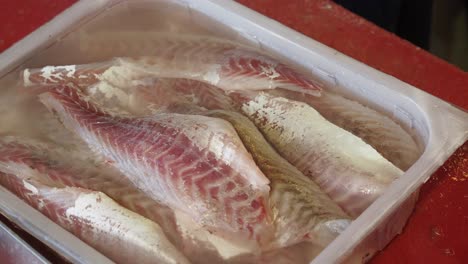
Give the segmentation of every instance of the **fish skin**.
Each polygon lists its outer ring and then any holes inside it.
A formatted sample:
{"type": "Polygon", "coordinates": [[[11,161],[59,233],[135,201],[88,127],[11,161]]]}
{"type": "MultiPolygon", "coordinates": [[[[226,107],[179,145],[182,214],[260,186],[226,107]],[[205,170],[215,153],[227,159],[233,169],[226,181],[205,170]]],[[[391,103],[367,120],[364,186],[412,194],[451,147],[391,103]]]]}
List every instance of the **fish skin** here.
{"type": "Polygon", "coordinates": [[[241,96],[236,96],[238,100],[243,100],[242,111],[250,118],[279,153],[307,176],[313,180],[336,202],[352,217],[356,217],[363,211],[376,199],[380,196],[389,184],[404,173],[384,158],[376,151],[359,138],[327,121],[315,110],[307,104],[278,97],[266,93],[250,94],[245,93],[241,96]]]}
{"type": "Polygon", "coordinates": [[[361,138],[367,143],[375,148],[383,156],[404,172],[415,163],[422,153],[422,149],[412,137],[402,127],[389,117],[359,103],[331,92],[322,92],[321,97],[314,97],[299,93],[279,89],[268,93],[287,98],[293,100],[300,101],[308,104],[314,108],[329,121],[361,138]]]}
{"type": "Polygon", "coordinates": [[[25,156],[20,149],[7,149],[3,148],[0,163],[0,184],[2,185],[55,222],[118,263],[127,263],[132,260],[141,263],[190,263],[187,259],[175,248],[165,236],[163,230],[155,223],[117,204],[104,193],[78,187],[69,187],[52,179],[64,171],[53,168],[54,164],[46,164],[25,156]],[[92,209],[94,206],[105,208],[109,210],[92,209]],[[84,207],[82,202],[86,202],[84,207]]]}
{"type": "Polygon", "coordinates": [[[325,247],[351,223],[350,219],[337,204],[330,199],[315,183],[305,176],[296,168],[279,155],[269,144],[251,121],[246,117],[239,113],[221,110],[212,110],[201,112],[208,116],[221,118],[230,122],[236,130],[244,144],[249,151],[260,168],[271,181],[271,189],[269,202],[271,210],[275,212],[273,219],[276,229],[275,243],[277,247],[284,247],[305,241],[312,242],[317,245],[325,247]]]}
{"type": "Polygon", "coordinates": [[[219,234],[226,234],[231,237],[239,236],[245,244],[245,237],[256,239],[259,244],[269,239],[270,222],[267,202],[267,196],[269,191],[268,180],[257,167],[228,122],[216,119],[198,116],[163,114],[146,118],[133,118],[115,117],[103,112],[79,91],[69,87],[59,87],[39,96],[41,101],[57,115],[67,128],[75,133],[94,150],[106,158],[111,164],[127,175],[132,182],[149,196],[164,204],[187,213],[197,222],[219,234]]]}
{"type": "MultiPolygon", "coordinates": [[[[228,91],[249,89],[256,90],[282,88],[318,96],[321,90],[319,85],[290,67],[255,49],[232,42],[212,37],[167,35],[163,34],[147,41],[151,41],[153,51],[144,56],[128,57],[121,57],[105,62],[86,65],[49,66],[39,69],[27,69],[21,74],[25,86],[64,84],[72,83],[79,87],[85,87],[104,79],[117,86],[129,86],[128,79],[135,80],[148,77],[169,78],[184,78],[196,80],[217,86],[228,91]]],[[[107,41],[108,45],[107,49],[112,49],[109,45],[126,45],[107,41]]]]}

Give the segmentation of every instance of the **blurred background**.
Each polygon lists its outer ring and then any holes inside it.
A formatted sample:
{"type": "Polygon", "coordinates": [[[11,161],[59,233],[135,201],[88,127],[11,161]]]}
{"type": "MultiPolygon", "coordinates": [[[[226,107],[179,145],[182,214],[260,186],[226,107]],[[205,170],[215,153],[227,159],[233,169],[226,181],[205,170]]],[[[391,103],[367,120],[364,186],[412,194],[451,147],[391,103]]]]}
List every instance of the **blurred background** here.
{"type": "Polygon", "coordinates": [[[456,65],[465,71],[468,71],[468,0],[335,0],[335,2],[363,17],[386,29],[422,48],[427,50],[433,54],[456,65]]]}

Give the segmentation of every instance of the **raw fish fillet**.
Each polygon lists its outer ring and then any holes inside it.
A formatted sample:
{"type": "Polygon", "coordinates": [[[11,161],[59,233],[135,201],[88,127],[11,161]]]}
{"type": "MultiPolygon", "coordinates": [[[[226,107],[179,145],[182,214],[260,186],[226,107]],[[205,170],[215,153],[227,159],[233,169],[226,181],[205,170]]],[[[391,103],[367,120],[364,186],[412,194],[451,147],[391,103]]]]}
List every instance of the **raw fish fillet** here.
{"type": "Polygon", "coordinates": [[[356,217],[381,195],[387,186],[401,175],[402,171],[385,159],[374,149],[359,138],[329,122],[315,110],[307,104],[263,93],[249,95],[237,96],[239,100],[244,100],[242,110],[257,126],[267,139],[281,155],[294,165],[307,176],[314,180],[320,187],[352,217],[356,217]]]}
{"type": "Polygon", "coordinates": [[[133,118],[113,116],[100,110],[88,98],[83,96],[81,92],[69,87],[58,87],[40,96],[40,100],[54,113],[58,116],[67,128],[75,133],[95,151],[105,157],[109,163],[124,173],[139,188],[151,197],[164,204],[187,213],[198,223],[217,233],[222,234],[234,239],[239,238],[246,244],[248,238],[261,244],[269,239],[271,227],[267,201],[269,189],[269,181],[258,168],[232,127],[228,122],[214,118],[192,115],[170,114],[160,114],[145,118],[133,118]]]}
{"type": "Polygon", "coordinates": [[[289,246],[304,241],[309,241],[317,245],[325,247],[349,225],[351,221],[338,205],[327,196],[315,183],[305,176],[296,168],[280,156],[269,144],[255,126],[247,117],[235,112],[220,110],[211,110],[203,113],[208,116],[217,117],[228,121],[233,125],[246,147],[250,152],[259,167],[269,179],[271,189],[269,201],[271,209],[275,213],[273,219],[276,228],[275,245],[282,247],[289,246]]]}
{"type": "Polygon", "coordinates": [[[2,147],[0,158],[0,183],[35,208],[57,223],[116,262],[123,263],[135,262],[140,263],[189,263],[187,259],[175,248],[165,236],[163,230],[155,223],[119,205],[102,192],[94,191],[77,187],[68,187],[52,179],[64,171],[54,169],[52,164],[45,164],[38,162],[18,149],[10,149],[2,147]]]}
{"type": "MultiPolygon", "coordinates": [[[[216,87],[187,80],[170,80],[165,82],[159,82],[155,88],[157,92],[164,89],[185,92],[185,101],[210,109],[239,109],[255,123],[265,137],[282,156],[315,182],[352,217],[356,217],[370,205],[373,201],[379,197],[388,185],[402,174],[402,172],[359,138],[329,122],[311,107],[303,103],[264,93],[248,92],[232,92],[229,97],[216,91],[216,87]]],[[[281,93],[280,89],[271,93],[281,93]]]]}
{"type": "Polygon", "coordinates": [[[246,117],[239,113],[233,111],[219,110],[206,111],[194,105],[198,105],[210,109],[222,108],[235,109],[235,103],[219,89],[211,87],[203,83],[180,79],[178,80],[161,80],[146,88],[148,93],[154,92],[145,99],[147,104],[154,103],[158,108],[166,107],[168,111],[202,115],[224,119],[232,124],[243,143],[259,167],[269,180],[271,189],[269,201],[271,211],[275,212],[273,220],[276,229],[275,240],[270,247],[285,247],[303,241],[310,241],[321,246],[326,246],[337,235],[348,226],[350,222],[349,218],[336,203],[331,200],[315,183],[305,176],[276,152],[265,139],[252,122],[246,117]]]}
{"type": "Polygon", "coordinates": [[[357,102],[329,92],[322,92],[321,97],[309,96],[304,94],[281,90],[272,91],[273,94],[309,104],[328,120],[338,126],[354,134],[376,149],[379,153],[399,168],[404,171],[414,164],[421,154],[421,150],[413,138],[400,126],[391,119],[380,113],[357,102]]]}
{"type": "MultiPolygon", "coordinates": [[[[214,246],[208,243],[205,232],[199,231],[195,237],[190,234],[186,234],[170,208],[159,204],[140,191],[124,176],[112,169],[99,167],[91,161],[83,160],[75,153],[50,144],[46,144],[31,139],[12,137],[3,137],[0,141],[0,153],[6,157],[13,156],[27,166],[32,167],[38,173],[47,173],[47,177],[57,185],[83,188],[104,193],[124,207],[145,217],[159,224],[170,241],[189,258],[197,263],[202,263],[208,260],[217,262],[221,259],[214,246]],[[64,157],[73,161],[73,163],[61,160],[64,157]]],[[[6,163],[0,163],[0,171],[7,171],[6,163]]],[[[192,226],[197,225],[187,219],[186,224],[192,226]]],[[[9,171],[13,174],[17,171],[9,171]]]]}
{"type": "Polygon", "coordinates": [[[259,128],[266,138],[277,150],[281,155],[298,168],[305,175],[313,180],[336,202],[352,217],[356,217],[364,210],[382,193],[389,183],[403,173],[384,158],[370,146],[354,135],[330,123],[311,107],[306,104],[263,93],[247,92],[232,93],[228,96],[214,86],[190,80],[176,80],[158,80],[154,86],[146,87],[147,90],[153,89],[154,93],[146,99],[147,104],[153,98],[170,98],[157,103],[162,105],[167,104],[194,104],[209,109],[225,109],[229,110],[238,109],[246,114],[259,128]],[[177,92],[184,95],[176,95],[177,92]]]}
{"type": "MultiPolygon", "coordinates": [[[[389,162],[370,146],[354,135],[329,122],[311,107],[304,103],[290,100],[263,92],[234,92],[228,96],[211,90],[216,90],[216,87],[205,84],[194,84],[195,90],[190,85],[195,81],[185,80],[170,80],[165,82],[160,82],[156,89],[171,89],[181,92],[186,92],[186,101],[211,109],[225,108],[229,110],[238,109],[250,118],[256,125],[265,137],[282,156],[301,171],[305,175],[314,181],[337,203],[352,217],[356,217],[381,195],[388,185],[402,174],[402,171],[389,162]],[[221,105],[215,102],[223,102],[221,105]]],[[[279,90],[272,93],[280,93],[279,90]]]]}
{"type": "MultiPolygon", "coordinates": [[[[77,187],[102,192],[123,206],[155,222],[172,231],[176,231],[175,220],[171,209],[157,203],[140,191],[124,176],[117,171],[85,160],[81,160],[75,154],[55,146],[29,139],[13,137],[8,136],[0,139],[0,154],[6,157],[13,157],[26,166],[33,168],[40,173],[47,173],[47,177],[56,184],[71,187],[77,187]],[[73,163],[65,161],[63,157],[72,159],[73,163]]],[[[8,163],[2,162],[0,157],[0,171],[6,172],[8,163]]],[[[12,174],[17,173],[13,170],[12,174]]]]}
{"type": "MultiPolygon", "coordinates": [[[[162,34],[147,41],[151,44],[152,50],[144,56],[128,57],[121,57],[105,62],[86,65],[50,66],[39,69],[27,69],[23,71],[24,86],[59,84],[72,83],[80,87],[85,87],[100,80],[105,80],[120,87],[131,85],[128,81],[142,79],[146,77],[171,78],[184,78],[196,80],[217,86],[227,91],[248,89],[255,90],[282,88],[314,95],[319,95],[321,90],[316,83],[291,68],[258,50],[232,42],[210,37],[196,36],[182,36],[162,34]]],[[[128,44],[106,40],[106,49],[112,49],[112,45],[124,46],[128,44]]]]}

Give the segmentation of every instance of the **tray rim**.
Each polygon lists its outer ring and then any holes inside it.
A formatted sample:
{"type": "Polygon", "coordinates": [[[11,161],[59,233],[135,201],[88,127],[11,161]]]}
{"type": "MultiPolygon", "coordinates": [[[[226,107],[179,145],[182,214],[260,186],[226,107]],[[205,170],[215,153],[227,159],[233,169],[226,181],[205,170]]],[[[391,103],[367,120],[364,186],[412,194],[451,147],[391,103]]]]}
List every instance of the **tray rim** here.
{"type": "MultiPolygon", "coordinates": [[[[288,45],[290,49],[302,50],[310,56],[330,60],[341,70],[347,74],[354,73],[359,79],[385,91],[402,95],[415,104],[424,117],[430,131],[424,152],[418,160],[402,177],[391,184],[385,193],[354,221],[350,227],[346,230],[316,257],[312,263],[320,263],[324,261],[338,261],[344,258],[346,252],[351,252],[355,246],[376,228],[388,215],[396,210],[410,195],[418,190],[421,186],[444,161],[461,145],[468,139],[468,114],[446,102],[423,91],[347,56],[277,22],[233,1],[225,0],[205,0],[201,6],[196,0],[146,0],[145,2],[163,1],[178,2],[200,12],[214,14],[216,10],[228,13],[230,18],[243,22],[235,26],[245,28],[249,24],[255,30],[264,30],[264,34],[274,39],[283,46],[288,45]],[[440,125],[446,124],[447,115],[455,123],[448,131],[440,125]]],[[[62,35],[88,21],[88,19],[113,5],[133,1],[129,0],[86,0],[77,2],[54,18],[34,31],[5,51],[0,56],[0,79],[15,68],[23,63],[39,50],[43,49],[57,41],[62,35]]],[[[4,193],[5,189],[1,187],[0,194],[4,193]]]]}

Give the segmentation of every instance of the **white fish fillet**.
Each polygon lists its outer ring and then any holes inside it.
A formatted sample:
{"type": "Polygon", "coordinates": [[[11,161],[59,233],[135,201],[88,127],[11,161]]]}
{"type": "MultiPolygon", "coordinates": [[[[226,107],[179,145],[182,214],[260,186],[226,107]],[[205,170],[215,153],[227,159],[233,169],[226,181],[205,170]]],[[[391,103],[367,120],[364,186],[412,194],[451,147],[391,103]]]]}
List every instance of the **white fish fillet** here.
{"type": "Polygon", "coordinates": [[[422,153],[421,149],[413,138],[399,125],[394,121],[386,116],[355,101],[347,99],[339,95],[329,92],[323,92],[320,97],[309,96],[304,94],[282,90],[272,91],[273,94],[295,100],[304,102],[310,105],[329,121],[361,138],[367,143],[373,147],[387,159],[402,170],[406,170],[415,163],[422,153]]]}
{"type": "Polygon", "coordinates": [[[255,126],[247,117],[235,112],[220,110],[212,110],[199,112],[206,115],[221,118],[228,121],[233,125],[243,142],[254,158],[259,167],[265,174],[271,182],[271,188],[269,202],[271,209],[275,213],[273,219],[276,229],[274,246],[283,247],[306,241],[325,247],[351,223],[350,219],[335,202],[330,199],[316,184],[305,176],[296,168],[280,156],[269,144],[255,126]]]}
{"type": "Polygon", "coordinates": [[[31,167],[31,163],[24,162],[23,155],[14,150],[2,149],[2,154],[0,162],[0,183],[14,193],[51,219],[116,262],[121,263],[135,262],[140,263],[189,263],[187,259],[167,240],[162,229],[155,223],[121,206],[108,197],[104,193],[76,187],[67,187],[52,179],[62,172],[43,164],[34,164],[38,167],[31,167]]]}
{"type": "Polygon", "coordinates": [[[389,184],[401,175],[402,171],[385,159],[375,150],[359,138],[327,121],[316,110],[304,103],[289,100],[281,97],[276,97],[262,92],[246,100],[242,107],[242,111],[254,122],[282,156],[294,165],[307,176],[314,180],[321,188],[351,216],[356,217],[370,205],[374,200],[378,198],[389,184]]]}

